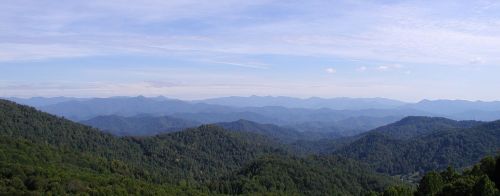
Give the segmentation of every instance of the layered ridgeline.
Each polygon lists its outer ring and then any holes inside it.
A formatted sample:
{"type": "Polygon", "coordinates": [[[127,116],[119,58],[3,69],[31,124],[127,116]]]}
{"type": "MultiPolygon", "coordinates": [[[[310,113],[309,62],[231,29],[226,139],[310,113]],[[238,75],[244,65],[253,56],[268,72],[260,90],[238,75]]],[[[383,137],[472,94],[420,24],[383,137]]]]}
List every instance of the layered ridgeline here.
{"type": "Polygon", "coordinates": [[[1,171],[0,192],[8,194],[40,193],[65,194],[75,194],[83,192],[94,194],[133,194],[142,195],[189,194],[193,195],[208,194],[252,194],[266,192],[286,194],[342,194],[359,195],[373,190],[378,191],[395,182],[391,179],[371,172],[362,164],[334,156],[301,158],[291,156],[276,143],[256,134],[241,132],[229,132],[216,126],[204,126],[179,132],[149,137],[116,137],[98,130],[41,112],[29,107],[18,105],[9,101],[0,100],[0,159],[1,171]]]}
{"type": "MultiPolygon", "coordinates": [[[[376,107],[373,110],[368,104],[365,108],[357,110],[352,107],[348,110],[340,110],[329,108],[289,108],[281,106],[246,107],[236,107],[184,101],[164,98],[164,97],[149,98],[138,96],[140,97],[119,97],[84,99],[69,99],[66,101],[60,101],[63,99],[47,99],[45,105],[39,100],[26,99],[21,101],[28,103],[33,103],[40,110],[76,121],[86,121],[101,116],[110,116],[133,117],[138,115],[161,116],[167,116],[178,119],[203,123],[205,124],[236,121],[240,119],[244,119],[259,123],[268,124],[274,124],[282,126],[290,127],[299,131],[309,131],[335,133],[340,136],[351,136],[398,120],[408,115],[430,115],[430,114],[412,109],[387,109],[376,107]]],[[[359,102],[358,106],[361,105],[362,100],[352,100],[352,106],[359,102]]]]}
{"type": "Polygon", "coordinates": [[[469,166],[476,162],[485,156],[497,153],[500,148],[500,121],[488,122],[466,121],[456,121],[443,118],[417,117],[408,117],[400,121],[368,132],[354,138],[348,143],[331,149],[331,153],[359,160],[370,164],[379,172],[395,175],[444,169],[450,165],[459,168],[469,166]]]}
{"type": "MultiPolygon", "coordinates": [[[[100,116],[84,121],[79,122],[81,123],[96,128],[108,133],[119,136],[151,136],[159,134],[180,131],[189,128],[200,126],[202,123],[166,116],[159,116],[141,115],[130,117],[125,117],[112,115],[110,116],[100,116]]],[[[335,133],[329,132],[309,131],[301,132],[292,128],[279,126],[272,124],[263,124],[241,119],[237,121],[216,123],[214,125],[221,127],[227,130],[239,132],[248,132],[262,135],[282,143],[289,143],[301,140],[306,140],[311,141],[321,139],[336,138],[341,136],[335,133]]]]}
{"type": "MultiPolygon", "coordinates": [[[[25,99],[19,98],[7,98],[20,103],[30,105],[51,113],[64,116],[74,120],[85,120],[102,115],[109,115],[132,116],[145,113],[149,114],[166,115],[177,113],[182,113],[185,117],[196,118],[194,120],[206,123],[229,121],[234,121],[240,119],[245,119],[262,123],[277,123],[282,120],[288,123],[300,123],[287,121],[291,114],[300,117],[306,117],[311,114],[325,112],[335,114],[335,119],[330,115],[323,115],[329,122],[341,120],[347,116],[352,117],[366,116],[371,117],[420,115],[445,117],[458,120],[481,120],[488,121],[500,119],[500,101],[485,102],[481,101],[449,100],[424,100],[417,103],[405,103],[400,101],[381,98],[314,98],[302,99],[290,97],[261,97],[257,96],[245,97],[226,97],[195,101],[183,101],[161,97],[117,97],[88,99],[64,97],[45,98],[37,97],[25,99]],[[273,121],[266,121],[270,117],[263,113],[270,108],[274,113],[285,108],[290,110],[282,114],[284,118],[275,115],[273,121]],[[306,110],[295,110],[290,108],[301,108],[306,110]],[[204,113],[211,115],[196,115],[204,113]],[[206,122],[202,120],[213,121],[206,122]]],[[[313,117],[307,121],[316,121],[313,117]]],[[[316,114],[317,119],[323,117],[316,114]]]]}
{"type": "Polygon", "coordinates": [[[108,116],[100,116],[87,120],[80,122],[83,124],[88,125],[113,134],[120,136],[150,136],[168,132],[179,131],[188,128],[195,127],[201,125],[201,123],[194,121],[187,120],[166,116],[159,116],[141,115],[130,117],[125,117],[113,115],[108,116]]]}
{"type": "Polygon", "coordinates": [[[246,120],[237,120],[239,121],[230,122],[216,123],[215,125],[219,126],[231,131],[244,132],[249,132],[265,136],[269,138],[273,138],[279,142],[289,144],[300,140],[313,141],[323,139],[336,138],[341,136],[333,132],[307,131],[298,131],[292,128],[279,126],[272,124],[262,124],[246,120]]]}

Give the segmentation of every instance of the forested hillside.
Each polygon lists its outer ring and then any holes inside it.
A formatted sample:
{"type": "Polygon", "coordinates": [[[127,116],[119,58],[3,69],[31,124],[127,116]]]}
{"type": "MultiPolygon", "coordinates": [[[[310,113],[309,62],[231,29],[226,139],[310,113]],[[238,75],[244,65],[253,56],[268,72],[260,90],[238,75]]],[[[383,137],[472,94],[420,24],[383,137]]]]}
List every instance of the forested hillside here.
{"type": "Polygon", "coordinates": [[[289,144],[300,140],[304,140],[314,142],[318,140],[324,139],[328,139],[342,137],[334,132],[305,131],[298,131],[292,128],[287,127],[283,127],[272,124],[262,124],[246,120],[237,120],[239,121],[230,122],[216,123],[215,125],[219,126],[231,131],[255,133],[261,135],[271,138],[275,139],[281,143],[289,144]]]}
{"type": "Polygon", "coordinates": [[[445,118],[439,117],[412,116],[406,117],[394,123],[389,124],[375,129],[366,134],[375,133],[379,133],[387,136],[394,139],[410,139],[416,137],[422,137],[422,136],[438,132],[447,131],[463,128],[468,128],[482,124],[484,122],[476,121],[457,121],[445,118]]]}
{"type": "Polygon", "coordinates": [[[303,133],[297,131],[292,129],[280,127],[272,124],[261,124],[246,120],[239,120],[232,122],[216,123],[216,125],[224,128],[228,130],[236,131],[241,132],[250,132],[258,134],[267,136],[286,143],[292,142],[300,139],[303,137],[303,133]]]}
{"type": "Polygon", "coordinates": [[[1,135],[0,140],[0,195],[73,195],[81,193],[86,193],[94,195],[122,195],[126,194],[137,195],[201,195],[206,194],[182,184],[168,185],[169,184],[152,183],[153,175],[140,168],[131,166],[125,162],[115,159],[97,156],[92,153],[84,153],[57,147],[46,144],[35,143],[31,141],[19,138],[15,139],[7,136],[1,135]]]}
{"type": "Polygon", "coordinates": [[[500,195],[500,157],[492,158],[494,157],[486,157],[471,168],[466,169],[463,173],[458,173],[451,167],[442,172],[428,172],[419,183],[417,191],[414,195],[469,195],[492,196],[496,196],[500,195]]]}
{"type": "Polygon", "coordinates": [[[500,121],[482,123],[471,121],[463,121],[461,122],[444,119],[434,118],[410,117],[396,123],[368,132],[361,137],[335,151],[334,153],[343,156],[348,157],[368,163],[374,167],[377,171],[394,175],[443,169],[450,165],[456,167],[463,167],[468,166],[481,159],[482,157],[495,154],[500,148],[500,121]]]}
{"type": "Polygon", "coordinates": [[[105,194],[139,194],[143,195],[156,194],[247,194],[266,192],[321,195],[327,193],[341,193],[356,194],[367,193],[372,190],[383,190],[387,185],[397,183],[392,178],[374,173],[362,164],[339,157],[323,158],[315,158],[297,157],[280,147],[280,144],[259,135],[243,132],[230,132],[216,126],[203,126],[179,132],[149,137],[116,137],[98,130],[41,112],[29,107],[18,105],[12,102],[0,100],[0,136],[1,142],[0,155],[2,192],[15,194],[30,193],[74,194],[78,193],[105,194]],[[258,173],[248,173],[253,166],[261,168],[258,173]],[[282,173],[283,168],[277,165],[282,165],[295,169],[282,173]],[[274,160],[269,164],[261,161],[267,159],[274,160]],[[251,175],[256,177],[246,180],[251,175]],[[248,189],[242,187],[254,187],[248,189]]]}
{"type": "Polygon", "coordinates": [[[369,195],[378,196],[500,196],[500,156],[495,157],[485,157],[478,163],[473,166],[468,168],[461,172],[457,171],[451,167],[449,167],[445,170],[441,171],[433,171],[426,173],[415,188],[409,186],[401,185],[394,186],[387,188],[384,192],[372,193],[369,195]]]}
{"type": "Polygon", "coordinates": [[[373,191],[381,191],[381,187],[397,184],[395,180],[389,179],[379,174],[372,173],[366,166],[350,160],[336,156],[312,156],[305,158],[294,158],[286,157],[270,156],[258,159],[247,165],[232,175],[213,185],[219,192],[232,195],[237,194],[265,194],[274,193],[284,195],[293,195],[299,193],[305,195],[362,195],[367,193],[366,189],[373,191]]]}

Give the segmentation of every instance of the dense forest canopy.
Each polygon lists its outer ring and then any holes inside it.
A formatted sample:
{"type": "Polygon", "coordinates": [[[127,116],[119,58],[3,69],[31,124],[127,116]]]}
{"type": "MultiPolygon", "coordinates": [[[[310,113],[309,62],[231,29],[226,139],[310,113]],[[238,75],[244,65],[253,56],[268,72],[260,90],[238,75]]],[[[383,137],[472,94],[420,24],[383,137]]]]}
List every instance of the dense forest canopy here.
{"type": "Polygon", "coordinates": [[[487,122],[465,121],[457,121],[441,118],[415,117],[409,117],[397,122],[374,130],[364,134],[350,143],[333,150],[333,154],[337,154],[343,156],[348,157],[368,163],[374,167],[377,171],[394,175],[400,175],[409,174],[417,172],[425,172],[437,169],[444,169],[449,166],[453,166],[459,168],[469,166],[488,155],[495,155],[500,148],[500,121],[487,122]]]}
{"type": "Polygon", "coordinates": [[[281,144],[260,135],[246,132],[231,132],[213,125],[202,126],[184,131],[150,137],[117,137],[80,124],[7,101],[1,100],[0,105],[0,135],[1,143],[0,154],[2,167],[1,180],[1,192],[15,194],[31,193],[60,194],[88,193],[95,194],[140,194],[144,195],[163,194],[245,194],[269,192],[280,194],[310,194],[319,195],[327,193],[349,194],[354,195],[367,193],[373,190],[382,190],[389,185],[399,183],[393,178],[372,172],[366,165],[337,156],[317,157],[302,157],[296,156],[281,144]]]}
{"type": "MultiPolygon", "coordinates": [[[[395,123],[352,137],[312,141],[299,131],[270,124],[261,124],[245,120],[194,127],[177,132],[138,137],[130,136],[120,137],[12,102],[0,99],[0,178],[0,192],[10,194],[42,193],[55,195],[84,193],[98,194],[169,195],[233,195],[237,194],[250,195],[261,194],[294,195],[444,195],[451,193],[458,195],[498,195],[498,158],[485,158],[477,165],[462,172],[451,170],[449,166],[462,169],[472,165],[484,156],[496,154],[500,146],[500,122],[455,121],[443,118],[407,117],[395,123]],[[402,176],[414,176],[410,178],[399,178],[402,176]]],[[[154,123],[166,123],[168,127],[175,119],[155,117],[154,123]]],[[[128,119],[121,117],[112,117],[112,119],[128,119]]]]}

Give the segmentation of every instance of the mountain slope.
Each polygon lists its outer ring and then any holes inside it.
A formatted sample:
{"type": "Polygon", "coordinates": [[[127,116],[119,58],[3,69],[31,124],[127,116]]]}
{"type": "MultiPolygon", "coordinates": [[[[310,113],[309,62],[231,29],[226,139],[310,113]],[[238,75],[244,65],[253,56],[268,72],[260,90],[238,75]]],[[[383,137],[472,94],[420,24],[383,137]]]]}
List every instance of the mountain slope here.
{"type": "Polygon", "coordinates": [[[207,193],[188,187],[174,185],[151,183],[148,179],[153,177],[137,168],[134,168],[124,162],[117,160],[110,160],[87,153],[82,153],[65,149],[58,148],[45,144],[39,144],[23,139],[15,139],[8,137],[0,136],[0,176],[0,192],[3,195],[74,195],[84,193],[95,195],[104,195],[108,194],[115,195],[184,195],[188,194],[195,195],[207,195],[207,193]]]}
{"type": "Polygon", "coordinates": [[[403,118],[399,121],[375,129],[371,131],[367,132],[367,134],[374,133],[379,133],[390,137],[396,139],[410,139],[416,137],[422,136],[433,133],[442,131],[446,131],[463,128],[469,128],[478,125],[482,124],[482,122],[476,121],[457,121],[449,119],[438,117],[412,116],[403,118]]]}
{"type": "Polygon", "coordinates": [[[418,186],[418,189],[414,195],[481,195],[496,196],[500,194],[500,157],[492,158],[494,157],[486,157],[477,164],[461,173],[454,171],[453,168],[449,168],[445,171],[439,173],[434,171],[428,173],[423,177],[418,186]]]}
{"type": "Polygon", "coordinates": [[[353,136],[379,127],[399,120],[403,117],[394,116],[376,117],[361,116],[357,117],[351,117],[344,119],[336,121],[324,121],[322,122],[314,121],[290,125],[286,126],[292,128],[302,131],[317,132],[328,133],[336,135],[336,137],[346,137],[353,136]]]}
{"type": "Polygon", "coordinates": [[[109,116],[99,116],[85,121],[81,121],[82,124],[88,125],[116,135],[123,136],[142,136],[155,135],[160,133],[164,133],[174,131],[179,131],[187,128],[199,126],[200,123],[192,121],[166,116],[156,117],[154,116],[142,115],[130,117],[124,117],[113,115],[109,116]]]}
{"type": "Polygon", "coordinates": [[[293,129],[285,128],[270,124],[261,124],[246,120],[240,120],[232,122],[219,123],[215,124],[228,130],[243,132],[250,132],[271,137],[279,140],[285,142],[292,142],[301,139],[304,135],[304,134],[293,129]]]}
{"type": "MultiPolygon", "coordinates": [[[[450,165],[457,167],[464,167],[472,164],[484,156],[493,154],[500,149],[500,121],[485,123],[470,127],[473,124],[477,124],[477,122],[460,122],[448,121],[460,127],[454,128],[447,128],[443,130],[427,129],[432,131],[422,135],[408,138],[402,139],[385,134],[381,131],[377,131],[364,135],[351,143],[335,151],[336,154],[348,157],[368,163],[374,167],[377,171],[392,174],[405,174],[422,171],[428,171],[436,169],[443,169],[450,165]],[[460,126],[469,128],[462,128],[460,126]]],[[[409,128],[408,133],[414,133],[414,128],[409,128]]],[[[402,121],[395,124],[403,124],[406,122],[402,121]]],[[[441,121],[444,119],[437,119],[441,121]]]]}
{"type": "MultiPolygon", "coordinates": [[[[285,157],[280,162],[289,163],[292,169],[299,165],[300,171],[313,171],[313,175],[308,178],[311,183],[326,185],[320,192],[335,189],[339,192],[357,193],[383,189],[387,183],[395,183],[390,178],[383,176],[372,178],[374,174],[367,170],[351,173],[348,167],[360,163],[353,162],[345,163],[341,161],[335,162],[335,167],[325,167],[320,170],[315,169],[314,165],[318,164],[323,165],[322,161],[292,157],[277,144],[260,135],[243,132],[230,132],[216,126],[202,126],[184,131],[150,137],[116,137],[74,122],[38,111],[33,108],[19,105],[9,101],[0,100],[0,167],[0,189],[2,193],[23,194],[103,194],[122,195],[126,194],[155,195],[189,194],[193,195],[226,193],[224,189],[215,188],[213,184],[225,184],[225,179],[232,179],[243,167],[264,156],[272,156],[285,157]],[[324,173],[330,175],[348,175],[342,178],[353,180],[350,184],[331,178],[322,177],[326,182],[310,178],[324,173]],[[311,164],[298,164],[302,161],[306,161],[311,164]],[[369,184],[363,183],[365,179],[369,179],[369,184]]],[[[297,185],[288,185],[280,173],[272,172],[265,176],[275,179],[268,183],[281,184],[291,188],[297,185]]],[[[303,190],[293,192],[294,196],[314,191],[314,186],[305,186],[303,190]]],[[[287,173],[291,177],[300,179],[306,177],[299,173],[287,173]]],[[[247,194],[260,193],[259,190],[248,189],[247,194]]]]}
{"type": "Polygon", "coordinates": [[[275,139],[282,143],[286,143],[289,144],[300,140],[311,141],[316,141],[322,139],[326,139],[342,137],[334,132],[299,131],[289,127],[283,127],[272,124],[262,124],[246,120],[237,120],[239,121],[230,122],[216,123],[215,125],[219,126],[231,131],[243,132],[247,132],[254,133],[275,139]]]}
{"type": "Polygon", "coordinates": [[[278,145],[258,135],[247,136],[250,133],[240,133],[228,132],[219,127],[211,126],[204,126],[177,133],[160,135],[153,137],[135,138],[131,137],[121,138],[115,137],[110,134],[105,134],[98,130],[41,112],[29,107],[21,106],[9,101],[0,101],[0,134],[15,139],[25,139],[32,142],[44,144],[77,152],[88,152],[94,155],[108,159],[117,159],[136,167],[140,167],[157,176],[159,181],[176,181],[182,178],[188,178],[202,180],[215,178],[262,154],[270,152],[279,152],[278,145]],[[199,172],[204,168],[209,171],[199,172]]]}
{"type": "Polygon", "coordinates": [[[351,160],[335,156],[322,157],[312,156],[304,159],[300,158],[273,156],[266,156],[258,159],[248,164],[233,175],[217,183],[213,183],[211,186],[225,194],[233,195],[238,194],[258,194],[295,195],[299,194],[306,195],[363,195],[368,193],[367,190],[376,191],[380,191],[380,187],[386,187],[391,184],[395,184],[397,181],[372,172],[364,165],[351,160]]]}

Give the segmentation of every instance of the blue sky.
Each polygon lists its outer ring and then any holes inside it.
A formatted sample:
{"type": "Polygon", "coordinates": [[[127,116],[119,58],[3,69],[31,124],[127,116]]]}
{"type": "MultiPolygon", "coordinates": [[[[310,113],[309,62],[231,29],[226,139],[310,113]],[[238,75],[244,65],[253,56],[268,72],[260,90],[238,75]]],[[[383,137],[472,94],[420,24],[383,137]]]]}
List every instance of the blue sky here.
{"type": "Polygon", "coordinates": [[[243,1],[140,0],[76,0],[72,1],[48,0],[5,0],[0,5],[0,96],[18,96],[22,97],[43,96],[105,97],[118,95],[133,96],[138,95],[153,96],[162,95],[175,98],[192,99],[234,95],[276,95],[302,97],[384,97],[410,101],[435,99],[500,100],[500,86],[500,1],[398,1],[394,0],[342,1],[275,1],[265,0],[243,1]]]}

